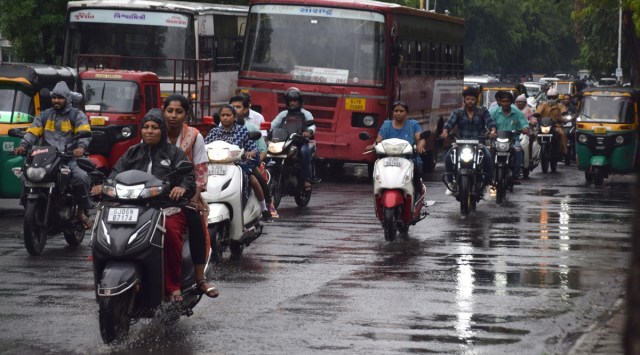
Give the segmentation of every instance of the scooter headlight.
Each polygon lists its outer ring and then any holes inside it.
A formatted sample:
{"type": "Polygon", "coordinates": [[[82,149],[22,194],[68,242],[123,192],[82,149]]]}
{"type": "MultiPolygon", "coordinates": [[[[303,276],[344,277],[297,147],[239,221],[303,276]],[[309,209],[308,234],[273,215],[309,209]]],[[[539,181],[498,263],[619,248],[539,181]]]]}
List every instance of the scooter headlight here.
{"type": "Polygon", "coordinates": [[[140,194],[140,198],[149,198],[154,197],[160,195],[164,187],[160,186],[151,186],[153,187],[144,188],[140,194]]]}
{"type": "Polygon", "coordinates": [[[582,134],[578,136],[578,141],[583,144],[586,144],[588,139],[586,135],[582,134]]]}
{"type": "Polygon", "coordinates": [[[409,144],[408,142],[404,142],[395,144],[396,143],[383,142],[382,145],[385,154],[393,155],[397,155],[402,154],[405,149],[409,144]]]}
{"type": "Polygon", "coordinates": [[[215,163],[228,163],[237,160],[242,151],[240,150],[233,150],[226,148],[218,148],[216,149],[208,149],[207,154],[210,162],[215,163]]]}
{"type": "Polygon", "coordinates": [[[620,145],[624,143],[624,138],[621,134],[620,136],[617,136],[615,140],[616,144],[619,144],[620,145]]]}
{"type": "Polygon", "coordinates": [[[117,198],[124,199],[137,199],[141,194],[145,188],[145,184],[133,185],[130,186],[121,184],[116,184],[115,189],[117,198]]]}
{"type": "Polygon", "coordinates": [[[28,167],[26,170],[26,175],[28,179],[29,180],[33,182],[39,182],[43,180],[45,178],[47,170],[45,167],[28,167]]]}
{"type": "Polygon", "coordinates": [[[549,134],[551,131],[551,126],[541,126],[540,129],[541,133],[544,134],[549,134]]]}
{"type": "Polygon", "coordinates": [[[467,163],[471,162],[473,158],[474,154],[472,149],[468,147],[464,147],[461,152],[460,154],[460,158],[462,162],[467,163]]]}

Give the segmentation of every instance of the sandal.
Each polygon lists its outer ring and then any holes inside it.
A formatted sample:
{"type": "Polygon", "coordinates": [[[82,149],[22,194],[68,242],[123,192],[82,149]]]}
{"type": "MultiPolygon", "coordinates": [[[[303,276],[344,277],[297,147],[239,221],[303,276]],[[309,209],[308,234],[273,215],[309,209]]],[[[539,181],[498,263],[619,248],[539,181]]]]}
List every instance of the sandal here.
{"type": "Polygon", "coordinates": [[[168,300],[171,302],[182,302],[183,300],[180,290],[176,290],[176,291],[171,292],[168,297],[168,300]]]}
{"type": "Polygon", "coordinates": [[[197,282],[197,286],[199,290],[201,293],[206,295],[211,298],[215,298],[219,296],[219,292],[215,286],[206,287],[210,285],[206,279],[202,279],[198,281],[197,282]]]}
{"type": "Polygon", "coordinates": [[[93,227],[93,221],[89,218],[85,216],[78,218],[78,221],[81,225],[84,230],[91,230],[93,227]]]}
{"type": "Polygon", "coordinates": [[[304,188],[305,192],[310,192],[312,190],[312,186],[311,182],[307,181],[305,181],[304,184],[304,188]]]}

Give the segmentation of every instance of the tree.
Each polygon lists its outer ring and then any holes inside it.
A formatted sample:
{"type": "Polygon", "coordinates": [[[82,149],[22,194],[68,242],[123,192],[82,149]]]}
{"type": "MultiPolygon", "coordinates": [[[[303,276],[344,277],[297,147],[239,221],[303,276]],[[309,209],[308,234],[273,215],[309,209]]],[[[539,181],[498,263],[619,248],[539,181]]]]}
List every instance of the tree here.
{"type": "Polygon", "coordinates": [[[67,1],[63,0],[23,0],[19,1],[5,0],[0,0],[0,21],[0,31],[12,44],[16,56],[27,62],[57,63],[55,49],[57,43],[62,43],[64,39],[64,19],[67,1]]]}

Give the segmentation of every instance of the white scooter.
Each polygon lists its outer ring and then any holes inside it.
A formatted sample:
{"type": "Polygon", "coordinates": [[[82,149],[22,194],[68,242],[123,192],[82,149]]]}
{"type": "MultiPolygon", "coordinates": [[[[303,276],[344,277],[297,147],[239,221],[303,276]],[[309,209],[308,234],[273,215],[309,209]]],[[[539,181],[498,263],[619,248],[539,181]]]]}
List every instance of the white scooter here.
{"type": "Polygon", "coordinates": [[[232,257],[237,258],[242,254],[243,249],[262,234],[262,209],[248,182],[243,179],[243,173],[239,164],[244,154],[244,149],[224,141],[215,141],[206,145],[207,153],[209,160],[207,190],[201,194],[209,207],[207,224],[211,242],[212,253],[211,258],[216,264],[221,261],[223,252],[228,245],[232,257]],[[243,194],[244,188],[249,189],[249,195],[246,199],[243,194]]]}
{"type": "MultiPolygon", "coordinates": [[[[523,150],[524,154],[522,170],[522,174],[525,178],[529,176],[530,172],[534,170],[538,166],[540,162],[540,157],[541,147],[537,139],[533,139],[532,145],[529,135],[525,134],[520,134],[520,144],[523,150]]],[[[533,130],[533,127],[530,127],[530,130],[533,130]]]]}
{"type": "MultiPolygon", "coordinates": [[[[384,139],[375,146],[374,150],[378,157],[374,165],[373,180],[374,203],[376,215],[383,227],[385,240],[390,241],[395,240],[397,232],[406,237],[409,227],[416,224],[428,215],[426,208],[435,202],[425,200],[426,190],[421,182],[421,191],[415,191],[413,179],[414,169],[414,164],[411,157],[415,154],[415,147],[406,141],[398,138],[384,139]]],[[[368,132],[363,132],[359,134],[361,140],[371,140],[368,132]]],[[[427,131],[422,133],[421,137],[426,139],[431,132],[427,131]]]]}

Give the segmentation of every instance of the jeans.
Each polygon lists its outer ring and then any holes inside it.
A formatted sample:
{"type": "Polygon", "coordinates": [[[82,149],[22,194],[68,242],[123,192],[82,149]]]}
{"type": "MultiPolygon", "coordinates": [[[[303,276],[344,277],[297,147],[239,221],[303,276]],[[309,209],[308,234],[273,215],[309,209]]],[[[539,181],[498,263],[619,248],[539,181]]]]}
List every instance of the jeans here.
{"type": "Polygon", "coordinates": [[[309,145],[307,141],[301,144],[300,151],[302,162],[302,172],[304,181],[310,181],[312,173],[311,166],[311,151],[309,145]]]}
{"type": "Polygon", "coordinates": [[[524,157],[524,152],[521,145],[519,140],[516,140],[514,146],[514,166],[512,167],[512,171],[513,177],[517,177],[519,176],[524,157]]]}
{"type": "MultiPolygon", "coordinates": [[[[484,174],[484,182],[486,185],[491,184],[492,180],[493,164],[493,160],[489,150],[485,145],[484,149],[485,153],[482,162],[482,166],[484,174]]],[[[449,174],[454,172],[454,168],[453,163],[450,156],[451,148],[446,152],[444,159],[446,172],[449,174]]],[[[451,182],[453,180],[453,176],[449,175],[447,177],[448,182],[451,182]]]]}

